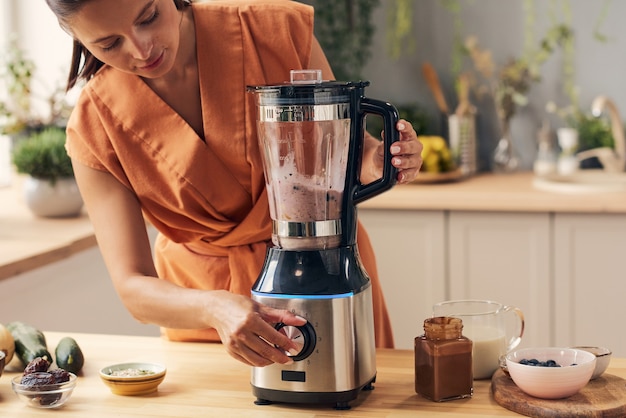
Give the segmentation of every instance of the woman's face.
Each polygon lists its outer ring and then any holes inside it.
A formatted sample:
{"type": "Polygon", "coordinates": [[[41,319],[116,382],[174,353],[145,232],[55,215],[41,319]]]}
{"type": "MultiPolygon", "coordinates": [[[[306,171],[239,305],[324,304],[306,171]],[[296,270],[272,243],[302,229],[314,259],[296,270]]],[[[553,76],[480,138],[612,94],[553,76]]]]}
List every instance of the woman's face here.
{"type": "Polygon", "coordinates": [[[79,41],[98,59],[104,63],[125,72],[132,73],[145,78],[158,78],[168,73],[173,66],[179,48],[181,12],[177,10],[172,0],[90,0],[69,21],[70,29],[74,37],[79,41]]]}

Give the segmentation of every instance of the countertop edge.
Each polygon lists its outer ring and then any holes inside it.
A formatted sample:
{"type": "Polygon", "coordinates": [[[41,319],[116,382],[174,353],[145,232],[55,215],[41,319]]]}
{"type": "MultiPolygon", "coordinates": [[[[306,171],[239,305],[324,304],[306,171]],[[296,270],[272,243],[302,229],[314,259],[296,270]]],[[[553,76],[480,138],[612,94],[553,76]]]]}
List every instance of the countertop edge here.
{"type": "Polygon", "coordinates": [[[0,281],[58,261],[60,261],[97,245],[95,234],[90,234],[67,243],[62,243],[46,251],[30,255],[26,257],[5,263],[0,265],[0,281]]]}
{"type": "Polygon", "coordinates": [[[533,186],[534,175],[531,171],[506,174],[480,174],[460,181],[432,184],[410,184],[398,185],[389,190],[359,204],[358,208],[369,209],[463,211],[553,213],[603,213],[626,214],[626,194],[619,192],[593,192],[581,193],[545,191],[533,186]]]}

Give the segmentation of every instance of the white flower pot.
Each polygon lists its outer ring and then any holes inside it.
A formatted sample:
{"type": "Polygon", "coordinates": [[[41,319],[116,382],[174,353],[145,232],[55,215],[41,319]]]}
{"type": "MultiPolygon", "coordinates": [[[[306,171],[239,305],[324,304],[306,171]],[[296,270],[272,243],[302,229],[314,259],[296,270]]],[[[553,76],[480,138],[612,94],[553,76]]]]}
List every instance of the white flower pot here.
{"type": "Polygon", "coordinates": [[[54,184],[48,180],[42,179],[38,179],[28,176],[24,182],[24,195],[25,201],[30,210],[37,216],[42,217],[72,217],[80,215],[83,205],[83,201],[74,178],[70,178],[58,179],[54,184]]]}

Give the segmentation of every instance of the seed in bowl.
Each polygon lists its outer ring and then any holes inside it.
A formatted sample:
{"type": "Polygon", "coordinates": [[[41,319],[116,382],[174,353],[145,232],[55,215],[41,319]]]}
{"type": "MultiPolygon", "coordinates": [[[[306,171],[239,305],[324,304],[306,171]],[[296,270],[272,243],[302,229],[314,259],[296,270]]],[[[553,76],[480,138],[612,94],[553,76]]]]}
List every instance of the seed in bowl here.
{"type": "Polygon", "coordinates": [[[127,368],[128,369],[115,370],[111,371],[110,375],[112,376],[121,377],[132,377],[150,375],[155,373],[154,371],[150,370],[143,369],[127,368]]]}

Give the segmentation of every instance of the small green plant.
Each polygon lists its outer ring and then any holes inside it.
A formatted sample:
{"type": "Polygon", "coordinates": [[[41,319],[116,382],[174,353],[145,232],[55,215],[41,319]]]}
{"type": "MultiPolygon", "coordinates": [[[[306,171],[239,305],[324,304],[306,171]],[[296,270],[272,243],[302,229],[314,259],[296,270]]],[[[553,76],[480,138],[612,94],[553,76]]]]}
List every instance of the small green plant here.
{"type": "Polygon", "coordinates": [[[587,112],[586,113],[570,104],[562,108],[558,108],[555,103],[550,101],[546,106],[547,113],[556,115],[562,119],[568,126],[577,130],[578,132],[579,151],[582,151],[595,148],[605,147],[614,148],[614,140],[611,128],[606,118],[598,118],[587,112]]]}
{"type": "Polygon", "coordinates": [[[12,160],[18,173],[27,174],[38,179],[47,179],[53,184],[59,179],[73,177],[74,174],[70,159],[65,148],[66,135],[64,129],[59,127],[48,127],[39,132],[33,133],[28,137],[17,142],[12,153],[12,160]]]}
{"type": "Polygon", "coordinates": [[[584,150],[603,147],[614,148],[614,140],[610,126],[606,119],[594,117],[593,115],[580,112],[574,118],[572,125],[578,131],[579,141],[579,150],[584,150]]]}

